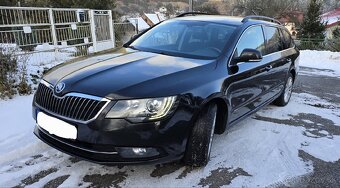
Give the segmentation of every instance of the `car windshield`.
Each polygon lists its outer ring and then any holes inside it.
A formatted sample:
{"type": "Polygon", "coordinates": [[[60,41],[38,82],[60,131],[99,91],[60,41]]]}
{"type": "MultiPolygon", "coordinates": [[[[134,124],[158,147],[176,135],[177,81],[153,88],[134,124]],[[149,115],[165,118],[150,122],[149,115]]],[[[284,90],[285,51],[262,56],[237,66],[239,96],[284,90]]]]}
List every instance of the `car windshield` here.
{"type": "Polygon", "coordinates": [[[229,40],[236,27],[228,25],[201,21],[195,21],[175,20],[173,21],[167,21],[158,25],[141,36],[130,45],[131,46],[139,50],[163,54],[193,58],[212,59],[217,58],[222,52],[229,40]]]}

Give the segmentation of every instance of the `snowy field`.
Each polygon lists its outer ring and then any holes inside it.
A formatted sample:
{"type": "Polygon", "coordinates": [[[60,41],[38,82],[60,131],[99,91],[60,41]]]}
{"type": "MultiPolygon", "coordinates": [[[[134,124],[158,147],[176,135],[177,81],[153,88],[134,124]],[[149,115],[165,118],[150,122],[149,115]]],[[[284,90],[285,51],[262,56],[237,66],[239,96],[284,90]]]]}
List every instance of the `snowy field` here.
{"type": "Polygon", "coordinates": [[[303,70],[299,73],[304,75],[306,74],[310,75],[312,74],[329,76],[336,77],[340,78],[340,68],[339,64],[340,60],[340,52],[319,51],[309,50],[303,50],[300,57],[301,61],[301,66],[312,68],[314,68],[313,70],[309,69],[307,69],[303,70]]]}
{"type": "MultiPolygon", "coordinates": [[[[226,186],[230,187],[285,186],[304,187],[311,181],[315,181],[315,185],[323,181],[332,187],[340,185],[339,179],[340,169],[340,52],[302,51],[300,61],[302,82],[296,83],[299,87],[293,95],[289,104],[284,107],[269,106],[231,128],[224,135],[215,135],[212,148],[211,159],[206,168],[191,168],[175,163],[159,165],[119,166],[103,166],[80,160],[53,149],[37,139],[32,133],[35,123],[31,116],[31,108],[32,96],[19,96],[7,101],[0,101],[1,132],[0,137],[0,187],[26,186],[33,187],[53,187],[57,186],[64,187],[86,186],[101,187],[113,186],[118,187],[213,187],[226,186]],[[330,79],[329,84],[333,90],[326,93],[322,91],[315,91],[308,83],[312,78],[318,80],[330,79]],[[325,177],[318,182],[319,176],[325,177]]],[[[100,57],[104,59],[108,55],[100,57]]]]}

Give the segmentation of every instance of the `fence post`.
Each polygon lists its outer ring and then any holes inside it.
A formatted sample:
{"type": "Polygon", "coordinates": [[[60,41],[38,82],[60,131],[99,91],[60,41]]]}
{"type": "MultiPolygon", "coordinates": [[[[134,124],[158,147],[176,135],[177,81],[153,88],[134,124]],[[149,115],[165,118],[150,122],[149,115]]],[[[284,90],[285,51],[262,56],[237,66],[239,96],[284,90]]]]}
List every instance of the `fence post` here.
{"type": "Polygon", "coordinates": [[[53,41],[55,57],[55,61],[58,61],[58,45],[56,33],[56,29],[54,21],[53,10],[51,7],[49,10],[49,18],[51,26],[52,39],[53,41]]]}
{"type": "Polygon", "coordinates": [[[96,52],[97,52],[97,43],[96,32],[96,28],[94,16],[94,10],[89,10],[90,19],[90,23],[91,33],[93,45],[93,51],[96,52]]]}
{"type": "Polygon", "coordinates": [[[112,12],[110,9],[109,14],[109,21],[110,33],[111,39],[113,43],[113,48],[115,48],[115,39],[114,30],[113,23],[112,12]]]}

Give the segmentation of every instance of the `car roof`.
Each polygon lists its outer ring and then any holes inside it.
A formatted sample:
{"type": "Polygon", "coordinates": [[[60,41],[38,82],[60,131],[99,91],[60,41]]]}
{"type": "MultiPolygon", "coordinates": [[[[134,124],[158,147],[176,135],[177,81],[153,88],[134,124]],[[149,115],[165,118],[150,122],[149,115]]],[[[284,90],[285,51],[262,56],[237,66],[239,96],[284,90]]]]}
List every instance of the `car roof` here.
{"type": "Polygon", "coordinates": [[[217,23],[231,25],[239,26],[244,24],[247,23],[252,25],[253,24],[265,24],[269,25],[278,26],[279,24],[267,21],[262,20],[250,19],[245,22],[242,22],[243,18],[243,17],[226,16],[222,15],[198,15],[194,16],[188,16],[178,17],[171,20],[178,20],[197,21],[203,21],[217,23]]]}

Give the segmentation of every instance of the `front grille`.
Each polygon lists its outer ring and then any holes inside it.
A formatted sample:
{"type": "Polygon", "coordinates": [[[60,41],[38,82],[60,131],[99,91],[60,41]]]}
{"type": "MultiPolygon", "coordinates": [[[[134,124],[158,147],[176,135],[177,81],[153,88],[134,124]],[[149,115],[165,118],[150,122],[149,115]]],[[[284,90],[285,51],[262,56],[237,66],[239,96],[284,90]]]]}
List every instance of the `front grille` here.
{"type": "Polygon", "coordinates": [[[104,106],[108,102],[94,99],[77,96],[71,95],[66,95],[61,98],[56,97],[53,93],[53,89],[49,87],[42,83],[39,85],[35,95],[35,101],[38,106],[54,114],[74,120],[79,121],[88,121],[94,118],[104,106]]]}

